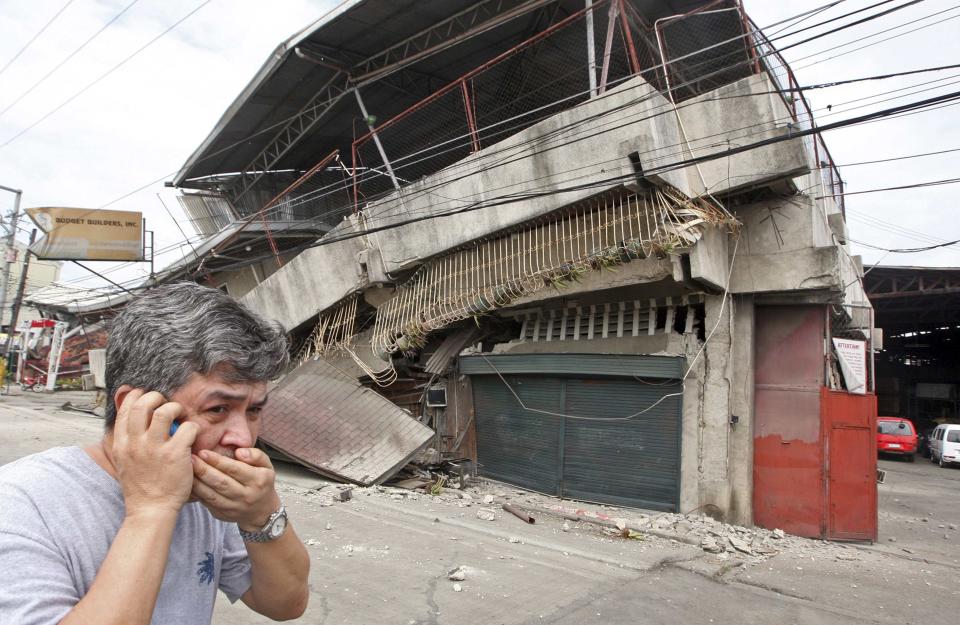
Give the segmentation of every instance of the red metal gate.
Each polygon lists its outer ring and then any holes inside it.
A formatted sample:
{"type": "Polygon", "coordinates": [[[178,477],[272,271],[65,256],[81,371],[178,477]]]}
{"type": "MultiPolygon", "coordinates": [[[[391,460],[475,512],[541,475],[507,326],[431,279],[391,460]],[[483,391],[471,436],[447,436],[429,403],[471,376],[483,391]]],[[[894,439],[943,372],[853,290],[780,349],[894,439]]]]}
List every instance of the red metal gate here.
{"type": "Polygon", "coordinates": [[[824,388],[826,312],[823,306],[765,307],[756,308],[756,345],[753,514],[755,524],[767,528],[780,528],[795,535],[842,540],[877,540],[876,448],[875,439],[876,395],[856,395],[824,388]]]}
{"type": "Polygon", "coordinates": [[[875,394],[859,395],[824,388],[821,392],[821,408],[825,450],[828,503],[827,538],[841,540],[876,540],[878,527],[876,473],[877,462],[876,431],[877,400],[875,394]]]}
{"type": "Polygon", "coordinates": [[[818,306],[776,307],[761,307],[756,308],[756,329],[753,516],[755,525],[771,528],[779,528],[796,535],[821,537],[823,533],[822,520],[824,506],[823,467],[820,421],[820,389],[823,384],[823,361],[824,309],[818,306]]]}

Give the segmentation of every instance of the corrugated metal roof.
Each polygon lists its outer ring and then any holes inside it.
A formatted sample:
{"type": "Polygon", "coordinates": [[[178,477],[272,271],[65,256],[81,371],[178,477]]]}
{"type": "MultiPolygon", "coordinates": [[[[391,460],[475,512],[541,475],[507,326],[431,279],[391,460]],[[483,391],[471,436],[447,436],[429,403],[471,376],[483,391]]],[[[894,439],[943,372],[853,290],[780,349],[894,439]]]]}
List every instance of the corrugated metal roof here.
{"type": "Polygon", "coordinates": [[[435,436],[433,431],[375,392],[344,376],[323,360],[310,360],[289,374],[271,392],[265,411],[261,439],[316,472],[334,479],[364,485],[381,483],[401,468],[435,436]]]}
{"type": "MultiPolygon", "coordinates": [[[[484,3],[480,0],[347,0],[278,46],[175,176],[173,186],[191,186],[190,180],[218,174],[241,171],[281,129],[284,123],[302,109],[338,72],[332,65],[351,67],[463,11],[484,3]],[[295,48],[302,47],[332,64],[328,68],[296,56],[295,48]]],[[[367,110],[381,120],[388,119],[485,61],[519,43],[545,27],[544,16],[549,15],[558,20],[585,7],[582,0],[553,0],[538,13],[524,13],[504,24],[459,41],[455,47],[423,57],[409,67],[414,71],[407,79],[386,85],[372,85],[362,90],[367,110]]],[[[343,98],[316,128],[305,134],[273,168],[305,170],[316,163],[318,150],[325,153],[336,146],[349,155],[359,113],[354,97],[343,98]]],[[[650,21],[704,4],[708,0],[632,0],[650,21]]],[[[505,0],[489,4],[501,14],[526,4],[523,0],[505,0]]],[[[436,42],[446,37],[438,33],[436,42]]]]}

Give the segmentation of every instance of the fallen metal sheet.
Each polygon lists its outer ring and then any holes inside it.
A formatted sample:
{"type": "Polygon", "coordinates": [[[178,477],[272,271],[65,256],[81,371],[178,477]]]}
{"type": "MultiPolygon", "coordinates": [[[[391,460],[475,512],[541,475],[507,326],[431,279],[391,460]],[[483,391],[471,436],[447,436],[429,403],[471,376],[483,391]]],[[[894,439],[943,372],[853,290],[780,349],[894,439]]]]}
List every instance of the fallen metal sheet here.
{"type": "Polygon", "coordinates": [[[379,484],[392,476],[435,436],[433,431],[375,392],[344,376],[322,359],[308,361],[286,376],[270,393],[270,398],[264,410],[261,439],[308,468],[332,479],[364,485],[379,484]]]}
{"type": "Polygon", "coordinates": [[[445,373],[452,361],[464,347],[476,339],[480,334],[480,330],[475,325],[471,324],[455,331],[448,335],[423,367],[426,372],[439,375],[445,373]]]}

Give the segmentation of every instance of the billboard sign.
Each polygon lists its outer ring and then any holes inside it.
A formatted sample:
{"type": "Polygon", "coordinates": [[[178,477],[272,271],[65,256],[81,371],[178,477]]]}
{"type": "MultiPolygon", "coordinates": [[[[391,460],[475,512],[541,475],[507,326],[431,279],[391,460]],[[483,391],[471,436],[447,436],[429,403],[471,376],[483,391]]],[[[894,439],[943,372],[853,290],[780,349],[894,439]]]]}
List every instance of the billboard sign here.
{"type": "Polygon", "coordinates": [[[143,230],[143,213],[136,212],[59,207],[26,208],[27,213],[44,235],[29,248],[38,258],[46,260],[92,260],[115,261],[144,261],[143,230]]]}

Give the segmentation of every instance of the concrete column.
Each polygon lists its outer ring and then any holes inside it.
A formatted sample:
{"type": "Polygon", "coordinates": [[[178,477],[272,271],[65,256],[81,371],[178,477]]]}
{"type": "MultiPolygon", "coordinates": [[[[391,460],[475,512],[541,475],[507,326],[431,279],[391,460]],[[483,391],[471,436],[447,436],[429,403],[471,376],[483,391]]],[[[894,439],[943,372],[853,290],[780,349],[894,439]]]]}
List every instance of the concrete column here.
{"type": "MultiPolygon", "coordinates": [[[[706,318],[706,333],[710,339],[686,380],[684,396],[681,475],[681,512],[698,510],[729,522],[749,523],[751,510],[753,379],[753,306],[752,296],[730,297],[724,305],[722,296],[707,296],[705,300],[706,318]],[[731,415],[737,415],[739,423],[731,424],[731,415]]],[[[691,339],[685,349],[688,363],[692,363],[702,344],[691,339]]]]}

